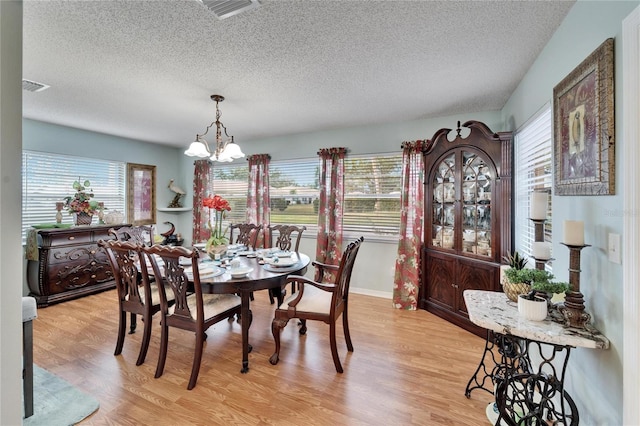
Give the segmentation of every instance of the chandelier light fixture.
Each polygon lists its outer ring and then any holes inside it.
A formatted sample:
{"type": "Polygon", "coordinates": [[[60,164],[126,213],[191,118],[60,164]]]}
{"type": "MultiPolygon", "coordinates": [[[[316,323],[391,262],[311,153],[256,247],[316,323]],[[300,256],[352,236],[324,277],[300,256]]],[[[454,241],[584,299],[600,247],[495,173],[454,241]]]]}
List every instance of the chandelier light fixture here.
{"type": "Polygon", "coordinates": [[[225,100],[224,96],[213,94],[210,98],[216,102],[216,119],[208,126],[203,134],[197,134],[195,140],[184,153],[188,156],[204,158],[209,156],[212,161],[225,162],[230,162],[236,159],[244,157],[245,155],[234,141],[233,136],[228,136],[226,128],[220,120],[221,114],[219,107],[219,103],[225,100]],[[209,130],[215,124],[216,127],[215,146],[213,150],[210,148],[209,144],[204,138],[207,134],[209,130]],[[224,140],[223,137],[223,130],[224,132],[224,140]]]}

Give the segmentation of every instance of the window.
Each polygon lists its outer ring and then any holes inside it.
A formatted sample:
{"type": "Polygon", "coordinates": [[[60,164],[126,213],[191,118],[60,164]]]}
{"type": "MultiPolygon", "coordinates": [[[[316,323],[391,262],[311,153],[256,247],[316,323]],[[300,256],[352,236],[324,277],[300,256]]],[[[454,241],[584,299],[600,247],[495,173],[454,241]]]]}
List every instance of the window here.
{"type": "MultiPolygon", "coordinates": [[[[54,223],[56,214],[56,202],[62,202],[64,197],[71,195],[75,192],[72,187],[74,181],[80,179],[90,181],[96,201],[103,202],[107,209],[125,212],[125,163],[31,151],[23,151],[22,160],[22,214],[23,244],[26,237],[26,232],[33,224],[54,223]]],[[[63,210],[62,223],[73,223],[73,217],[63,210]]]]}
{"type": "MultiPolygon", "coordinates": [[[[373,236],[397,236],[399,231],[400,215],[401,173],[402,155],[400,153],[362,156],[346,156],[345,163],[344,233],[373,236]]],[[[270,222],[274,224],[292,224],[305,225],[309,229],[316,229],[319,199],[319,158],[273,161],[269,165],[271,211],[270,222]]],[[[248,165],[216,164],[213,169],[213,183],[214,193],[226,197],[232,204],[231,221],[245,221],[248,172],[248,165]]]]}
{"type": "MultiPolygon", "coordinates": [[[[535,190],[545,190],[551,193],[552,183],[552,120],[551,107],[548,103],[544,108],[528,121],[515,135],[515,173],[514,177],[515,189],[515,247],[523,256],[530,256],[532,252],[532,244],[534,240],[534,223],[529,219],[530,209],[530,194],[535,190]]],[[[552,209],[550,196],[547,217],[545,224],[545,241],[551,242],[552,230],[551,215],[552,209]]]]}
{"type": "Polygon", "coordinates": [[[246,215],[248,182],[248,163],[245,161],[234,164],[227,164],[215,163],[211,168],[211,175],[209,180],[212,184],[213,191],[210,195],[219,195],[228,200],[231,206],[231,211],[225,214],[225,219],[232,223],[244,223],[247,219],[246,215]]]}

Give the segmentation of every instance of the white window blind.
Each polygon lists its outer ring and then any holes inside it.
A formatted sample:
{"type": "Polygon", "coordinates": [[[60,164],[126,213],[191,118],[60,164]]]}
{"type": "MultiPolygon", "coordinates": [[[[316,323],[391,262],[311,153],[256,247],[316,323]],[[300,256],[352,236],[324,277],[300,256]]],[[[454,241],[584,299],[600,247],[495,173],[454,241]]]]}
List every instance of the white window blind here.
{"type": "MultiPolygon", "coordinates": [[[[551,192],[552,186],[552,121],[551,106],[548,104],[533,117],[520,129],[515,134],[515,173],[514,178],[515,182],[515,247],[523,256],[530,256],[532,252],[532,244],[534,240],[534,223],[529,219],[530,213],[530,197],[533,190],[551,192]]],[[[551,224],[552,207],[550,195],[545,226],[545,241],[551,242],[552,229],[551,224]]]]}
{"type": "Polygon", "coordinates": [[[210,183],[212,181],[212,190],[208,196],[219,195],[228,200],[231,206],[231,211],[225,213],[225,222],[236,223],[244,223],[247,219],[247,209],[248,177],[248,164],[245,160],[232,164],[227,164],[215,163],[211,169],[210,183]]]}
{"type": "MultiPolygon", "coordinates": [[[[62,202],[64,197],[73,195],[75,191],[72,187],[74,181],[80,179],[90,181],[95,200],[103,203],[108,210],[117,210],[125,213],[125,163],[87,158],[31,151],[23,151],[22,160],[22,214],[23,244],[26,237],[26,232],[33,224],[55,223],[56,209],[56,202],[62,202]]],[[[73,216],[63,209],[62,223],[73,223],[73,216]]]]}
{"type": "MultiPolygon", "coordinates": [[[[398,153],[361,156],[348,156],[345,160],[345,168],[344,233],[383,237],[397,237],[399,231],[400,215],[401,175],[402,154],[398,153]]],[[[291,160],[272,161],[269,166],[269,174],[271,209],[270,224],[292,224],[305,225],[310,230],[317,229],[320,159],[315,158],[291,160]]],[[[223,196],[233,202],[232,211],[240,211],[235,206],[242,207],[241,214],[231,220],[246,221],[246,206],[248,167],[229,164],[220,165],[215,164],[213,174],[213,186],[215,193],[223,196]]]]}

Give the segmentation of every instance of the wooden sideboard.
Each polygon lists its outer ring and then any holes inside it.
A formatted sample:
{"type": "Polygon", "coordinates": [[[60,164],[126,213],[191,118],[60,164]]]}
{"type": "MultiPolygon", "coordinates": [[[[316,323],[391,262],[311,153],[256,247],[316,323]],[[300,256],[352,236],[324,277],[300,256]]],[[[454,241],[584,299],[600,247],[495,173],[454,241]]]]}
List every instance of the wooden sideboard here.
{"type": "Polygon", "coordinates": [[[43,307],[109,289],[115,288],[111,266],[103,249],[98,246],[98,241],[113,238],[107,234],[110,228],[117,228],[130,225],[123,224],[115,226],[105,225],[72,227],[65,229],[42,229],[37,232],[38,252],[38,260],[27,260],[27,281],[31,295],[35,298],[39,307],[43,307]]]}

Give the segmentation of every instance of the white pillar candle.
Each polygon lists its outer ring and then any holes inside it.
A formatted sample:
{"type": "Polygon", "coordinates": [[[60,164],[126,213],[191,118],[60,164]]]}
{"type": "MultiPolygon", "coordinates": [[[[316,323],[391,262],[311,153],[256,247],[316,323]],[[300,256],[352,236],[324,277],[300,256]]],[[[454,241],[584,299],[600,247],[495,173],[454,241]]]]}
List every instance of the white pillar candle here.
{"type": "Polygon", "coordinates": [[[584,222],[580,221],[576,221],[564,220],[564,236],[563,240],[564,244],[574,246],[580,246],[584,245],[584,222]]]}
{"type": "Polygon", "coordinates": [[[540,260],[549,260],[551,257],[551,247],[549,243],[545,242],[533,242],[532,247],[532,254],[535,259],[540,260]]]}
{"type": "Polygon", "coordinates": [[[548,192],[532,192],[530,199],[530,218],[536,220],[544,220],[547,218],[548,198],[548,192]]]}

